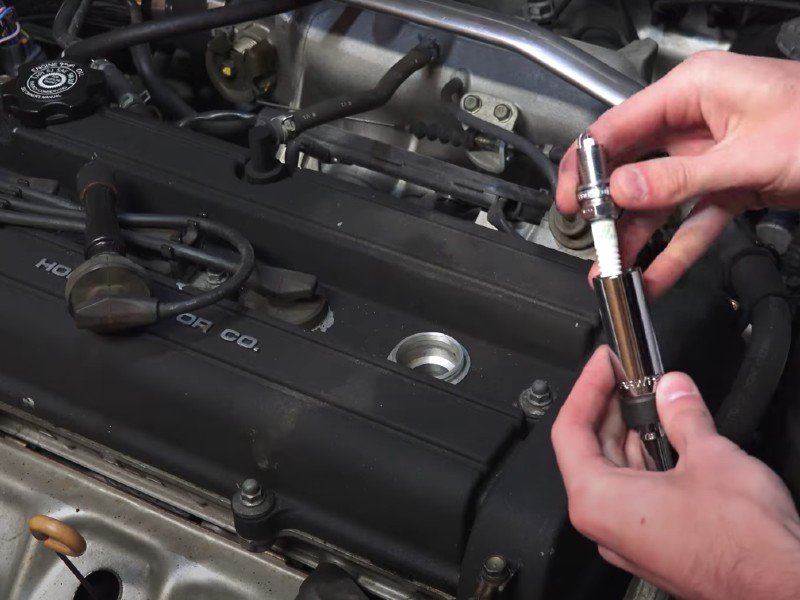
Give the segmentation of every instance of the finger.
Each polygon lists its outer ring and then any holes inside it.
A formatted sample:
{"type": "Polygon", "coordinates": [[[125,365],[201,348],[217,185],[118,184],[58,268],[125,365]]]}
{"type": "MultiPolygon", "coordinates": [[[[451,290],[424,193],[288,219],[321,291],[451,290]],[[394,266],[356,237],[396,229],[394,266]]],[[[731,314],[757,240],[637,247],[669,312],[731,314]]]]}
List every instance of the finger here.
{"type": "Polygon", "coordinates": [[[559,467],[567,489],[588,469],[609,466],[603,456],[597,432],[606,413],[608,404],[614,394],[616,383],[610,360],[608,347],[599,347],[588,362],[560,411],[551,431],[551,436],[559,467]]]}
{"type": "Polygon", "coordinates": [[[637,431],[630,430],[627,434],[625,442],[625,451],[627,463],[629,468],[637,470],[646,470],[646,461],[645,461],[641,439],[637,431]]]}
{"type": "Polygon", "coordinates": [[[642,154],[652,148],[652,141],[660,139],[674,131],[694,130],[705,125],[701,99],[705,89],[704,83],[712,74],[706,60],[696,58],[679,66],[666,76],[602,115],[591,127],[592,134],[604,145],[611,156],[619,157],[629,154],[642,154]]]}
{"type": "Polygon", "coordinates": [[[649,160],[623,166],[613,172],[610,182],[611,191],[616,203],[622,207],[638,210],[647,210],[678,206],[690,198],[724,190],[762,185],[758,173],[742,164],[742,159],[738,151],[717,147],[703,154],[694,156],[673,156],[649,160]],[[732,170],[731,165],[738,166],[732,170]]]}
{"type": "MultiPolygon", "coordinates": [[[[671,213],[671,208],[666,210],[643,212],[628,212],[622,215],[617,226],[622,261],[623,267],[629,267],[635,264],[637,258],[642,249],[657,230],[667,219],[671,213]]],[[[590,286],[593,286],[593,280],[599,273],[596,261],[588,274],[590,286]]]]}
{"type": "Polygon", "coordinates": [[[675,372],[664,375],[658,383],[656,391],[656,397],[658,413],[668,438],[679,454],[684,455],[686,451],[687,446],[691,441],[717,435],[713,419],[694,382],[688,375],[675,372]]]}
{"type": "MultiPolygon", "coordinates": [[[[697,155],[708,151],[716,142],[705,127],[698,127],[690,130],[672,131],[666,131],[660,136],[652,136],[638,142],[632,147],[621,149],[611,152],[605,149],[610,168],[635,160],[639,159],[649,152],[664,150],[675,156],[697,155]]],[[[560,211],[569,214],[575,213],[580,209],[576,197],[576,190],[579,184],[577,161],[577,144],[573,143],[565,154],[559,166],[558,187],[556,197],[557,206],[560,211]]],[[[591,129],[594,136],[595,125],[591,129]]]]}
{"type": "Polygon", "coordinates": [[[577,144],[573,143],[567,151],[559,164],[558,185],[556,195],[557,209],[566,214],[572,214],[578,211],[579,207],[576,196],[576,190],[578,186],[578,178],[577,159],[576,152],[577,144]]]}
{"type": "Polygon", "coordinates": [[[609,403],[606,415],[598,432],[598,437],[600,442],[603,455],[607,458],[615,465],[619,467],[624,467],[629,466],[625,452],[625,443],[628,431],[623,419],[619,400],[615,399],[609,403]]]}
{"type": "Polygon", "coordinates": [[[681,225],[663,252],[654,259],[643,276],[649,298],[656,298],[660,296],[680,279],[685,273],[707,250],[733,218],[739,203],[735,201],[724,207],[721,195],[711,195],[698,203],[681,225]]]}
{"type": "Polygon", "coordinates": [[[634,264],[640,252],[658,229],[664,224],[673,211],[670,209],[644,212],[629,212],[624,214],[619,221],[618,232],[620,240],[620,250],[624,266],[630,266],[634,264]]]}

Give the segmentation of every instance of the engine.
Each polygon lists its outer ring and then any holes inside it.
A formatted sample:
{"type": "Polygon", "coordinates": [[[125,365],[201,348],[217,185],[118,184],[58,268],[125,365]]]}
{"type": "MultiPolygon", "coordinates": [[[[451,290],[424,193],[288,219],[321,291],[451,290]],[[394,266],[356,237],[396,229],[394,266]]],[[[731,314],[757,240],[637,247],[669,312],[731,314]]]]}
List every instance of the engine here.
{"type": "MultiPolygon", "coordinates": [[[[249,2],[190,0],[34,0],[0,7],[3,114],[0,132],[0,390],[0,532],[0,588],[6,598],[311,598],[452,599],[623,598],[630,576],[605,564],[568,522],[566,497],[550,443],[550,426],[587,357],[604,337],[587,276],[594,257],[588,224],[553,207],[559,160],[573,140],[600,115],[699,50],[718,49],[778,56],[793,49],[793,11],[747,3],[647,1],[256,0],[249,2]],[[86,540],[84,551],[52,552],[28,535],[27,520],[38,513],[51,520],[50,540],[73,533],[86,540]],[[70,554],[83,583],[58,559],[70,554]]],[[[666,368],[691,373],[714,408],[732,418],[734,435],[796,483],[790,372],[783,376],[792,321],[750,309],[766,296],[792,299],[799,267],[796,213],[761,210],[733,228],[652,311],[666,368]]],[[[681,219],[678,213],[637,258],[642,265],[663,247],[681,219]]]]}

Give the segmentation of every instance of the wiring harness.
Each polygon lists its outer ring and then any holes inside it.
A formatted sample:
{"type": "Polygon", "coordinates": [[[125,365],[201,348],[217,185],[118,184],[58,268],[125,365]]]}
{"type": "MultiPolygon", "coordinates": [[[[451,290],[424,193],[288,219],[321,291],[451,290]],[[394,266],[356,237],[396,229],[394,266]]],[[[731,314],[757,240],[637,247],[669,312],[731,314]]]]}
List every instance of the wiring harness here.
{"type": "MultiPolygon", "coordinates": [[[[117,331],[146,325],[187,312],[195,311],[236,295],[247,282],[255,266],[255,253],[249,241],[235,229],[212,220],[190,216],[134,213],[121,213],[112,215],[118,223],[121,236],[126,244],[150,251],[170,260],[181,260],[228,273],[229,277],[217,287],[182,300],[166,301],[151,297],[137,298],[135,303],[128,297],[121,302],[119,296],[106,306],[102,321],[88,320],[85,328],[103,332],[117,331]],[[186,243],[186,239],[197,238],[198,233],[223,241],[237,252],[238,259],[232,260],[226,257],[186,243]],[[157,236],[153,230],[182,231],[178,241],[157,236]],[[118,306],[126,314],[113,315],[106,310],[108,306],[118,306]]],[[[87,233],[87,264],[97,258],[88,254],[89,230],[96,230],[90,219],[91,210],[82,193],[85,207],[60,196],[10,184],[8,175],[0,175],[7,182],[0,184],[0,224],[71,233],[87,233]]],[[[85,189],[96,190],[105,183],[91,182],[85,189]]],[[[102,256],[115,253],[104,248],[102,256]]],[[[80,327],[78,316],[73,312],[80,327]]]]}

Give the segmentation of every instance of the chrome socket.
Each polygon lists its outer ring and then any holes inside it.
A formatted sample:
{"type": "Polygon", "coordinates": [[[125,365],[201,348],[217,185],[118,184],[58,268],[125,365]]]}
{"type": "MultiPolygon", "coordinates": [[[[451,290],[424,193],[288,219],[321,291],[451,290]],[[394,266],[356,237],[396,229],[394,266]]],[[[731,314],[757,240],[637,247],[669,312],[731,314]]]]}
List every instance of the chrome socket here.
{"type": "Polygon", "coordinates": [[[598,277],[594,279],[594,286],[598,299],[604,329],[615,355],[614,366],[623,417],[628,427],[638,431],[649,462],[649,467],[655,470],[667,470],[673,463],[671,452],[658,418],[655,395],[657,383],[664,372],[663,366],[645,295],[641,271],[637,269],[630,269],[615,277],[598,277]]]}

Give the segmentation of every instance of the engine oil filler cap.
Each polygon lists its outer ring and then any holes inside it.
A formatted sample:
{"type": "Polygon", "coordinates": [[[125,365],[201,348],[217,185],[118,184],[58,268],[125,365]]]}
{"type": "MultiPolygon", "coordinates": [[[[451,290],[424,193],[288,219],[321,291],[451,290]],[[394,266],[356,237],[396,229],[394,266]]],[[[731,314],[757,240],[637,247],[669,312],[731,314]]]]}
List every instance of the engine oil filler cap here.
{"type": "Polygon", "coordinates": [[[0,88],[0,92],[5,110],[19,119],[22,124],[29,127],[41,127],[85,117],[107,102],[107,91],[104,77],[102,73],[91,68],[88,64],[64,59],[54,59],[30,64],[21,67],[16,78],[7,82],[0,88]]]}

